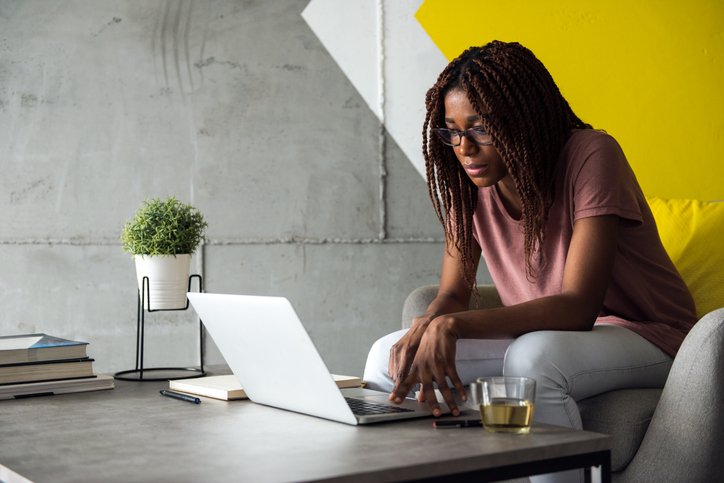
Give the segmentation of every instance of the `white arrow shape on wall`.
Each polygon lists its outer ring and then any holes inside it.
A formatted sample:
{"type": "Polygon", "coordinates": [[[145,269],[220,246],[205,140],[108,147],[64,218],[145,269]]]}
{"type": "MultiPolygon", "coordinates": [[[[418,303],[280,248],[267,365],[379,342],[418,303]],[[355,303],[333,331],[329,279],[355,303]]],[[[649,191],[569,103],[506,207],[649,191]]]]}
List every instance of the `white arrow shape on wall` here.
{"type": "Polygon", "coordinates": [[[425,172],[421,149],[421,134],[425,111],[424,101],[426,92],[434,83],[439,73],[448,62],[414,17],[423,0],[377,0],[312,0],[301,15],[357,90],[375,115],[384,123],[387,130],[423,178],[425,172]]]}

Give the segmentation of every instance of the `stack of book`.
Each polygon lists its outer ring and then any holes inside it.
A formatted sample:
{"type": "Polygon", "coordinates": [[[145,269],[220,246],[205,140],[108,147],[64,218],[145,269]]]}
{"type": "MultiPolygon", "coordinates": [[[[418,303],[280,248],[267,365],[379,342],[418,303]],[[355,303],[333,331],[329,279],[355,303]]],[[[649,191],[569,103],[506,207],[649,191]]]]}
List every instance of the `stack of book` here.
{"type": "Polygon", "coordinates": [[[109,389],[114,387],[113,377],[93,374],[93,360],[87,354],[88,343],[64,339],[41,333],[0,337],[0,400],[45,395],[109,389]]]}

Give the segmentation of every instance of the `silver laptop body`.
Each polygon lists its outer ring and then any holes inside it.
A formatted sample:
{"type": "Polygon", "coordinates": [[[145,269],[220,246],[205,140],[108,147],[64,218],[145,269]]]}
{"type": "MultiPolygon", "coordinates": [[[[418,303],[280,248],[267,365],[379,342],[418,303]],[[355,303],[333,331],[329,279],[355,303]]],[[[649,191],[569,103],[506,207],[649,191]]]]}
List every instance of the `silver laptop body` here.
{"type": "Polygon", "coordinates": [[[188,298],[232,371],[236,376],[252,402],[354,425],[420,417],[432,415],[427,407],[413,399],[407,399],[399,406],[390,403],[387,393],[360,388],[339,389],[290,302],[282,297],[234,295],[189,292],[188,298]],[[384,405],[394,412],[374,414],[355,414],[345,398],[350,398],[368,403],[384,405]]]}

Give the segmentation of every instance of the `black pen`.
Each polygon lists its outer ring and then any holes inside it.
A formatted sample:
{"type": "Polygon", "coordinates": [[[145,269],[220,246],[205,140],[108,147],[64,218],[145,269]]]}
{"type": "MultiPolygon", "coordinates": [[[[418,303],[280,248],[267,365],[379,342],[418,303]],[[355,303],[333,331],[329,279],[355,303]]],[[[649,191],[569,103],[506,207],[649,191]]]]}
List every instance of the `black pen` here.
{"type": "Polygon", "coordinates": [[[457,428],[476,427],[482,427],[482,423],[480,419],[469,419],[465,420],[435,420],[432,424],[434,428],[439,429],[457,428]]]}
{"type": "Polygon", "coordinates": [[[165,390],[160,390],[161,395],[181,400],[192,403],[198,404],[202,403],[201,402],[200,398],[176,392],[165,390]]]}

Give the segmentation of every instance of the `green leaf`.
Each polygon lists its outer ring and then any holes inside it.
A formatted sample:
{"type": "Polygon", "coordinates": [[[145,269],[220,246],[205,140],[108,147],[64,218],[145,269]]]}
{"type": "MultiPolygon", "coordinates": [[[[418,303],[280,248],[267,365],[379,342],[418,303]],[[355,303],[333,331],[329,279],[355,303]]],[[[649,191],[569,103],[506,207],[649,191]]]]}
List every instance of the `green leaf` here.
{"type": "Polygon", "coordinates": [[[125,251],[135,255],[139,254],[148,255],[162,255],[191,254],[205,238],[204,231],[207,225],[202,214],[195,208],[178,200],[174,197],[167,197],[164,201],[159,198],[146,199],[133,217],[125,223],[120,237],[125,251]]]}

